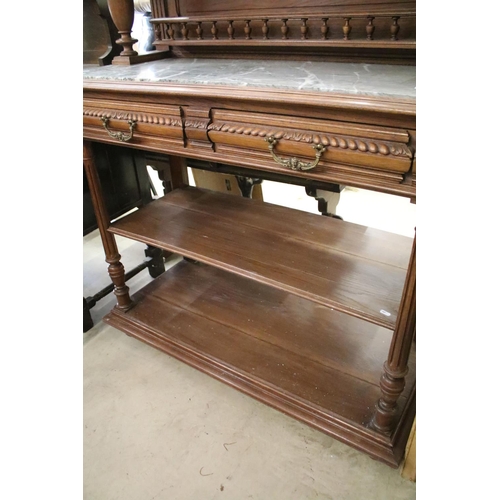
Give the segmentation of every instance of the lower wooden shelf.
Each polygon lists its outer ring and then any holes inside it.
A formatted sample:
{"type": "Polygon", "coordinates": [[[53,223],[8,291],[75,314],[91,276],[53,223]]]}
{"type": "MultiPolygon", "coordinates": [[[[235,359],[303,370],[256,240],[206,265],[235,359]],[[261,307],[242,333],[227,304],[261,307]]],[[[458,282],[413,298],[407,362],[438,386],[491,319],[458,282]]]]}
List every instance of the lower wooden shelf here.
{"type": "Polygon", "coordinates": [[[394,467],[400,463],[415,412],[415,348],[412,352],[406,386],[398,404],[397,426],[391,436],[380,434],[369,427],[375,404],[380,396],[379,381],[383,364],[387,357],[392,335],[391,330],[273,287],[203,264],[184,260],[149,284],[132,297],[134,305],[127,313],[115,308],[104,320],[111,325],[292,416],[394,467]]]}

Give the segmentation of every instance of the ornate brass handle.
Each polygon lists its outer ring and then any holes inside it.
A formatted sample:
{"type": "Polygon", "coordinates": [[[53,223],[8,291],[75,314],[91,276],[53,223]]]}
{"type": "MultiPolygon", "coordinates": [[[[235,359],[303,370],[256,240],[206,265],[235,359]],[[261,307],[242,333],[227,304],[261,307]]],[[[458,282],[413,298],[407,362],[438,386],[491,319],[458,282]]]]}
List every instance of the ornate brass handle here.
{"type": "Polygon", "coordinates": [[[105,117],[101,118],[104,128],[108,132],[109,136],[122,142],[126,142],[132,139],[135,126],[137,122],[136,120],[128,120],[130,134],[126,134],[120,131],[116,132],[111,131],[108,127],[109,118],[105,117]]]}
{"type": "Polygon", "coordinates": [[[322,154],[326,149],[322,144],[315,144],[311,147],[316,150],[315,160],[312,162],[303,162],[294,157],[288,159],[284,159],[277,156],[274,152],[274,147],[278,141],[275,137],[271,135],[264,140],[268,143],[268,148],[275,161],[279,164],[284,166],[293,170],[301,171],[305,171],[310,170],[317,166],[322,154]]]}

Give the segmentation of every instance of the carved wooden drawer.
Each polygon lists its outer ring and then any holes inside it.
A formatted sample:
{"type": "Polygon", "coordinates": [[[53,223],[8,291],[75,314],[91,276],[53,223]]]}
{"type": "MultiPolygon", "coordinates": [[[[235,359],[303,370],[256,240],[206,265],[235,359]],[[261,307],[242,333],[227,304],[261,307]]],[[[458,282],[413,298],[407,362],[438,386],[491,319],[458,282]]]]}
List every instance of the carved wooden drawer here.
{"type": "Polygon", "coordinates": [[[343,122],[339,121],[217,109],[212,109],[212,121],[208,128],[209,139],[214,143],[216,152],[224,154],[243,154],[261,168],[297,175],[355,185],[380,185],[384,183],[398,185],[404,181],[404,174],[411,170],[414,152],[410,145],[411,141],[410,133],[403,129],[343,122]]]}
{"type": "Polygon", "coordinates": [[[84,137],[90,139],[135,147],[156,148],[183,147],[183,129],[180,106],[125,102],[109,100],[84,99],[83,110],[84,137]]]}

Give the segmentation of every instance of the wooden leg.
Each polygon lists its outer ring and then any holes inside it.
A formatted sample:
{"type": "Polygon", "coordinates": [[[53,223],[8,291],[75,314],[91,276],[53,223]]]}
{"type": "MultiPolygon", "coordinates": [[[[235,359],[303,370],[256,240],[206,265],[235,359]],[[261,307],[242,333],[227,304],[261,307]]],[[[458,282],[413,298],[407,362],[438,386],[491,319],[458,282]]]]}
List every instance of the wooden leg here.
{"type": "Polygon", "coordinates": [[[340,194],[344,187],[340,185],[335,185],[335,189],[332,191],[327,191],[316,189],[317,188],[306,187],[306,194],[316,199],[318,203],[318,210],[322,215],[331,217],[343,220],[340,216],[336,214],[337,206],[340,200],[340,194]]]}
{"type": "Polygon", "coordinates": [[[383,373],[380,381],[381,397],[376,404],[375,411],[371,424],[374,429],[387,434],[393,430],[395,416],[397,408],[397,401],[405,386],[405,377],[408,371],[408,362],[416,327],[416,237],[413,244],[402,300],[395,329],[390,346],[388,358],[384,365],[383,373]]]}
{"type": "Polygon", "coordinates": [[[262,184],[262,179],[250,177],[240,176],[235,176],[240,190],[243,197],[252,198],[252,193],[254,185],[262,184]]]}
{"type": "Polygon", "coordinates": [[[93,327],[93,320],[91,316],[90,309],[85,297],[83,299],[83,332],[85,332],[89,330],[93,327]]]}
{"type": "Polygon", "coordinates": [[[171,177],[172,188],[174,189],[185,186],[189,185],[189,181],[188,176],[186,158],[177,156],[170,155],[169,161],[170,165],[171,177]]]}
{"type": "Polygon", "coordinates": [[[149,273],[152,278],[155,278],[161,275],[165,270],[164,252],[162,249],[149,245],[148,245],[144,252],[146,257],[150,258],[150,259],[147,265],[149,273]]]}
{"type": "Polygon", "coordinates": [[[108,212],[105,204],[92,150],[92,146],[90,141],[83,141],[83,162],[90,190],[92,202],[106,257],[106,261],[109,265],[108,270],[111,279],[114,285],[114,292],[117,299],[117,303],[116,307],[123,310],[127,310],[131,308],[133,304],[129,295],[129,289],[125,283],[125,273],[124,268],[120,261],[121,256],[118,251],[114,235],[107,231],[110,222],[108,212]]]}

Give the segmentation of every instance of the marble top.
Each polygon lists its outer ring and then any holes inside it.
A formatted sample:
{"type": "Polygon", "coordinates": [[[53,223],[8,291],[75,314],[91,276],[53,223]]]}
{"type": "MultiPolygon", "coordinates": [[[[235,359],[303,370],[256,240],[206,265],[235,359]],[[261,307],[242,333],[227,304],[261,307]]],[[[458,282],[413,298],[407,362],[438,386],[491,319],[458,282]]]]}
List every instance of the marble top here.
{"type": "Polygon", "coordinates": [[[204,84],[243,87],[284,89],[377,96],[416,98],[416,70],[415,66],[350,63],[272,60],[256,60],[179,58],[142,63],[130,66],[112,65],[105,66],[83,65],[83,79],[174,83],[183,84],[204,84]]]}

